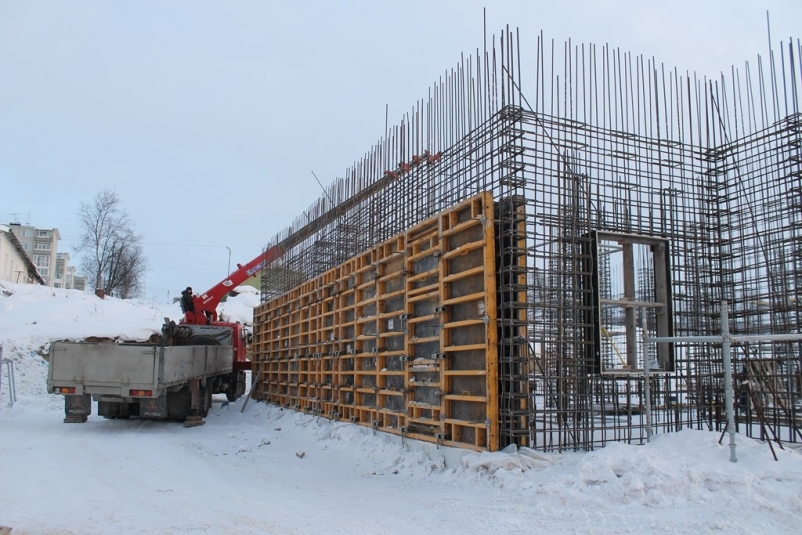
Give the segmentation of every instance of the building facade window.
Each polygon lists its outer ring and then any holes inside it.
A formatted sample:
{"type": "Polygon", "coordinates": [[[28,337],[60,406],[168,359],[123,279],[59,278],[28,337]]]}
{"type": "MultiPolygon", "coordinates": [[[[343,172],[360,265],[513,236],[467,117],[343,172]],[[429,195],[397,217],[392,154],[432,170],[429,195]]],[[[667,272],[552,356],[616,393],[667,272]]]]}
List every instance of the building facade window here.
{"type": "Polygon", "coordinates": [[[36,242],[35,245],[35,250],[43,250],[47,251],[51,250],[51,244],[48,242],[36,242]]]}
{"type": "Polygon", "coordinates": [[[37,267],[50,267],[50,256],[46,255],[34,255],[33,259],[34,263],[37,267]]]}
{"type": "Polygon", "coordinates": [[[33,235],[33,230],[31,229],[23,229],[22,232],[22,236],[25,237],[32,237],[33,235]]]}
{"type": "Polygon", "coordinates": [[[51,231],[49,230],[37,230],[37,232],[36,236],[39,237],[50,237],[51,235],[51,231]]]}
{"type": "Polygon", "coordinates": [[[23,243],[23,249],[26,250],[31,250],[32,248],[32,244],[30,243],[23,243]]]}

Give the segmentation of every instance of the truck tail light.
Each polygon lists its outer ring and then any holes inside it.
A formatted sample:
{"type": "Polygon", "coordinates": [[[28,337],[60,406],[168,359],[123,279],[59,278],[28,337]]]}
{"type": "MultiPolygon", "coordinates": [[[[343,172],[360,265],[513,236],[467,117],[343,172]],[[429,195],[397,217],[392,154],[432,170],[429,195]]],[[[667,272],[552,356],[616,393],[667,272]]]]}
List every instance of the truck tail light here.
{"type": "Polygon", "coordinates": [[[75,394],[76,389],[74,388],[76,387],[54,387],[53,392],[59,394],[75,394]]]}
{"type": "Polygon", "coordinates": [[[131,389],[128,394],[132,397],[152,397],[152,390],[139,390],[131,389]]]}

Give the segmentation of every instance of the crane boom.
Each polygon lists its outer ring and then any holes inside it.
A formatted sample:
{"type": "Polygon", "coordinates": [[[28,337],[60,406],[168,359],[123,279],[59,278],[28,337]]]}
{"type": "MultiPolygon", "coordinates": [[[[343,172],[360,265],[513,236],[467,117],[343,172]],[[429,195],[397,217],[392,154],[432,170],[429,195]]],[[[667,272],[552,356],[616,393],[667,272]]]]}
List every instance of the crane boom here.
{"type": "Polygon", "coordinates": [[[229,292],[263,269],[267,265],[283,255],[283,251],[278,246],[274,246],[260,254],[245,265],[237,264],[237,270],[231,273],[228,277],[200,295],[193,295],[194,311],[186,311],[183,324],[205,325],[210,322],[217,321],[217,314],[216,310],[222,298],[229,292]]]}

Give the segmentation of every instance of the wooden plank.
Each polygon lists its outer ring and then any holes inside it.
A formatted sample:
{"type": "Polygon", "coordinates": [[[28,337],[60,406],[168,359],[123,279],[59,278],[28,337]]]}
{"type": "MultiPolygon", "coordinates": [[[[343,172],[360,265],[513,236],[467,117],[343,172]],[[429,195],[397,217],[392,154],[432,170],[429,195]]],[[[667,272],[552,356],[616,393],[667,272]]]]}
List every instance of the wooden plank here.
{"type": "Polygon", "coordinates": [[[484,273],[484,265],[482,265],[477,267],[451,274],[443,278],[443,282],[451,282],[455,280],[458,280],[472,276],[482,274],[484,273]]]}
{"type": "Polygon", "coordinates": [[[436,268],[412,275],[408,275],[407,280],[410,282],[416,282],[419,280],[424,279],[431,276],[436,274],[439,272],[439,268],[436,268]]]}
{"type": "Polygon", "coordinates": [[[487,396],[460,395],[454,394],[448,394],[442,397],[448,400],[456,400],[470,402],[476,402],[487,403],[487,396]]]}
{"type": "Polygon", "coordinates": [[[486,323],[484,319],[469,319],[467,320],[463,320],[454,322],[444,323],[443,326],[444,329],[458,328],[468,326],[484,324],[486,323]]]}
{"type": "Polygon", "coordinates": [[[487,350],[487,343],[482,343],[480,344],[472,344],[456,346],[450,346],[442,347],[442,351],[445,352],[468,351],[473,350],[487,350]]]}
{"type": "Polygon", "coordinates": [[[485,241],[478,241],[476,242],[469,243],[450,251],[446,252],[442,255],[444,259],[450,259],[462,255],[466,254],[470,251],[483,248],[485,245],[485,241]]]}
{"type": "Polygon", "coordinates": [[[441,294],[439,292],[436,288],[434,291],[431,291],[425,294],[420,295],[416,295],[411,298],[408,294],[407,299],[408,303],[413,303],[419,301],[423,301],[433,297],[437,297],[441,294]]]}
{"type": "Polygon", "coordinates": [[[407,294],[410,298],[415,297],[422,294],[430,295],[434,295],[434,292],[437,291],[437,295],[442,296],[441,282],[435,283],[408,291],[407,294]]]}
{"type": "Polygon", "coordinates": [[[459,224],[455,226],[445,230],[443,230],[442,235],[447,236],[454,234],[459,233],[467,229],[475,226],[480,224],[482,222],[477,218],[475,218],[459,224]]]}
{"type": "Polygon", "coordinates": [[[479,301],[486,302],[486,295],[484,291],[483,292],[471,294],[455,298],[448,299],[442,302],[443,305],[448,305],[455,304],[472,301],[479,301]]]}

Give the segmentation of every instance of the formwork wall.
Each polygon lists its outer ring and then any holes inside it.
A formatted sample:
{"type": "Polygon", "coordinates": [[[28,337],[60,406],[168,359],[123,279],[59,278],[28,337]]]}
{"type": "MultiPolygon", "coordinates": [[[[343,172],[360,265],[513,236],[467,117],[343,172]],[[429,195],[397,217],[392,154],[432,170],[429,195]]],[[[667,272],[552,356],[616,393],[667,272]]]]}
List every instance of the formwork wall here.
{"type": "Polygon", "coordinates": [[[286,407],[337,420],[349,421],[411,438],[475,449],[498,449],[494,219],[492,197],[486,192],[459,204],[358,255],[258,308],[255,318],[255,398],[286,407]]]}
{"type": "MultiPolygon", "coordinates": [[[[667,349],[638,349],[628,336],[657,335],[669,315],[671,332],[677,336],[718,334],[721,301],[727,299],[734,334],[800,333],[798,289],[802,279],[802,124],[798,107],[799,43],[790,43],[779,64],[739,69],[713,80],[666,68],[653,60],[611,48],[568,44],[561,50],[540,37],[532,56],[521,54],[517,33],[505,31],[474,57],[462,60],[382,139],[297,220],[268,243],[285,251],[266,271],[257,323],[256,370],[267,385],[260,388],[261,399],[409,434],[487,450],[514,444],[546,450],[589,449],[614,441],[645,442],[644,362],[666,355],[651,378],[651,418],[656,432],[721,428],[724,424],[724,387],[720,346],[677,342],[667,349]],[[419,385],[408,361],[398,370],[387,367],[388,347],[357,338],[360,353],[345,359],[331,354],[349,350],[330,334],[350,322],[358,329],[374,319],[325,324],[349,309],[382,300],[359,292],[362,285],[382,297],[381,270],[414,256],[417,229],[437,224],[437,243],[444,243],[442,223],[478,194],[486,222],[492,220],[494,266],[488,261],[490,242],[484,243],[484,274],[492,265],[494,281],[485,278],[485,305],[496,302],[485,333],[485,363],[467,369],[484,371],[488,386],[473,402],[475,388],[448,382],[448,359],[437,359],[441,405],[421,411],[418,404],[436,389],[419,385]],[[665,244],[665,268],[655,268],[656,252],[645,246],[629,267],[622,266],[614,249],[601,250],[596,236],[600,232],[665,244]],[[457,412],[457,401],[485,410],[485,428],[477,414],[466,420],[457,412]],[[636,317],[622,301],[641,302],[644,315],[633,332],[636,317]],[[306,323],[311,336],[306,341],[290,329],[306,323]],[[636,273],[631,288],[621,283],[623,271],[636,273]],[[387,389],[399,377],[404,377],[404,392],[387,389]],[[337,301],[342,292],[354,292],[354,304],[337,301]],[[658,289],[663,269],[669,288],[658,289]],[[327,298],[332,310],[315,309],[327,298]],[[524,92],[522,77],[535,82],[524,92]],[[342,386],[352,376],[355,386],[342,386]]],[[[735,348],[739,431],[754,436],[775,435],[789,441],[801,441],[802,371],[799,343],[765,343],[735,348]]],[[[391,356],[408,356],[437,338],[443,353],[455,328],[448,319],[419,325],[432,329],[419,345],[377,320],[375,337],[405,346],[391,356]]],[[[406,288],[405,313],[414,320],[415,288],[406,288]]],[[[431,301],[432,307],[448,304],[447,284],[431,301]]],[[[447,264],[438,268],[441,283],[452,275],[447,264]]]]}

